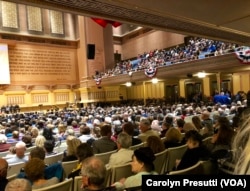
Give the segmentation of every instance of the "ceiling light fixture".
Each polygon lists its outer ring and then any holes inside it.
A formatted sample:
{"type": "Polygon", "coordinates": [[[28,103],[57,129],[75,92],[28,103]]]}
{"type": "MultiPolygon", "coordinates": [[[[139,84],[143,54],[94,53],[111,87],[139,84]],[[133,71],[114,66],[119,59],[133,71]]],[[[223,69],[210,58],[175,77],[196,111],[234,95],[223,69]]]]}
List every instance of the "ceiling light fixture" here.
{"type": "Polygon", "coordinates": [[[132,85],[132,83],[131,82],[127,82],[126,85],[127,87],[131,87],[132,85]]]}
{"type": "Polygon", "coordinates": [[[152,81],[152,83],[156,84],[157,82],[158,84],[158,79],[157,78],[153,78],[152,81]]]}
{"type": "Polygon", "coordinates": [[[206,76],[205,72],[198,72],[198,78],[204,78],[206,76]]]}

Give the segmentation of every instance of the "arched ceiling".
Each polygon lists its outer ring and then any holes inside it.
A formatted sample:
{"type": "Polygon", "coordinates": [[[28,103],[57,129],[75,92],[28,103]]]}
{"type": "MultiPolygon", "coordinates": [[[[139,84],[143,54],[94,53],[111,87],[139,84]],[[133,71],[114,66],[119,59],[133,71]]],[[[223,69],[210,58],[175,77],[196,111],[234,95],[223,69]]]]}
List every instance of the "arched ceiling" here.
{"type": "Polygon", "coordinates": [[[215,0],[204,1],[198,0],[180,1],[174,0],[25,0],[8,0],[10,1],[22,4],[26,4],[56,10],[92,17],[98,17],[146,27],[188,35],[198,36],[212,39],[237,43],[238,44],[250,46],[250,0],[219,0],[221,1],[215,0]]]}

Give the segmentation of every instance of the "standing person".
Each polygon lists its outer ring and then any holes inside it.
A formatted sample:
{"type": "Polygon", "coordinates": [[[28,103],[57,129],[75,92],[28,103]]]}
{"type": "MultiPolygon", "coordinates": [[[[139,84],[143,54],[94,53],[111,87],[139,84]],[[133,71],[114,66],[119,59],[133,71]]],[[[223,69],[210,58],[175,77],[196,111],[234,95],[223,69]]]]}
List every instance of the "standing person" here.
{"type": "Polygon", "coordinates": [[[28,160],[28,156],[25,156],[26,146],[27,145],[23,142],[22,141],[18,142],[15,146],[16,151],[16,155],[13,157],[9,159],[7,159],[8,164],[10,164],[22,162],[27,162],[28,160]]]}
{"type": "Polygon", "coordinates": [[[2,158],[0,158],[0,190],[3,191],[5,188],[8,182],[7,176],[8,164],[6,160],[2,158]]]}
{"type": "Polygon", "coordinates": [[[88,158],[83,161],[82,166],[81,172],[82,176],[82,187],[83,191],[98,191],[103,190],[105,186],[104,185],[106,174],[106,168],[103,162],[99,159],[93,156],[88,158]]]}
{"type": "MultiPolygon", "coordinates": [[[[9,182],[6,187],[5,190],[6,191],[32,191],[32,188],[30,182],[27,181],[29,180],[23,179],[18,178],[16,179],[15,179],[9,182]]],[[[2,188],[1,191],[3,191],[2,188]]]]}

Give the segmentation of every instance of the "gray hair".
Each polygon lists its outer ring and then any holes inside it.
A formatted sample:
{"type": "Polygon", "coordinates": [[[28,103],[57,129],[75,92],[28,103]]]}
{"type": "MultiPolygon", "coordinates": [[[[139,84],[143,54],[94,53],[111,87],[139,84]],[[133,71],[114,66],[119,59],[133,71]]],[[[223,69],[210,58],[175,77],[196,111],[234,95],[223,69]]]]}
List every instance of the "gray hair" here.
{"type": "Polygon", "coordinates": [[[120,132],[122,133],[119,133],[117,140],[118,143],[120,144],[121,148],[129,148],[132,144],[132,140],[131,135],[130,137],[127,133],[123,132],[120,132]]]}
{"type": "Polygon", "coordinates": [[[5,191],[32,191],[32,188],[30,182],[27,180],[22,178],[22,179],[20,178],[16,178],[18,179],[15,179],[9,182],[6,186],[5,191]]]}
{"type": "Polygon", "coordinates": [[[98,158],[94,156],[93,157],[89,157],[85,159],[82,163],[82,167],[81,172],[82,176],[84,176],[88,177],[88,182],[90,185],[94,185],[98,187],[102,187],[104,183],[106,175],[106,168],[103,162],[98,158]]]}

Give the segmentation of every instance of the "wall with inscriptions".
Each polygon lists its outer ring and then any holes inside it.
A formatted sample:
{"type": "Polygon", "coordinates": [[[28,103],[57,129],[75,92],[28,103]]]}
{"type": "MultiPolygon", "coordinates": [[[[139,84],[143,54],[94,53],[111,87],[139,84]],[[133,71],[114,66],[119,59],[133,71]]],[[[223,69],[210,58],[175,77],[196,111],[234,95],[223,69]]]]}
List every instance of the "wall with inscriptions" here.
{"type": "Polygon", "coordinates": [[[79,78],[77,75],[77,68],[76,49],[51,47],[32,45],[17,45],[9,48],[9,54],[11,85],[20,84],[25,84],[54,83],[58,84],[73,83],[79,83],[79,78]]]}

